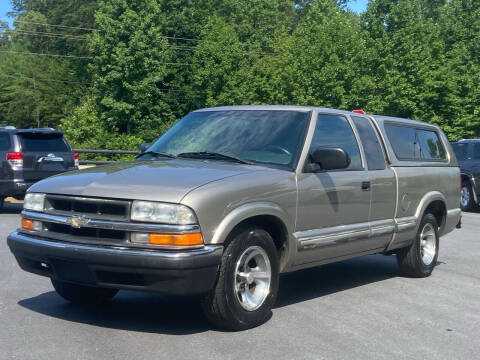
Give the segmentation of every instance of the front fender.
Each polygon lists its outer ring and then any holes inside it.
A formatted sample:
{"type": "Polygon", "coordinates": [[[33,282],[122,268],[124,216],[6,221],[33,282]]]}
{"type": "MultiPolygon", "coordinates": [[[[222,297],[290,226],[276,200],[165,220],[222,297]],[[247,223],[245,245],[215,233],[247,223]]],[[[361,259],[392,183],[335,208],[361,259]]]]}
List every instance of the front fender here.
{"type": "Polygon", "coordinates": [[[268,202],[255,202],[242,205],[234,209],[225,216],[215,230],[214,234],[210,242],[212,244],[220,244],[224,242],[229,234],[234,228],[238,224],[245,220],[256,216],[267,215],[274,216],[281,220],[286,227],[289,238],[293,231],[293,226],[288,219],[287,215],[281,207],[274,203],[268,202]]]}

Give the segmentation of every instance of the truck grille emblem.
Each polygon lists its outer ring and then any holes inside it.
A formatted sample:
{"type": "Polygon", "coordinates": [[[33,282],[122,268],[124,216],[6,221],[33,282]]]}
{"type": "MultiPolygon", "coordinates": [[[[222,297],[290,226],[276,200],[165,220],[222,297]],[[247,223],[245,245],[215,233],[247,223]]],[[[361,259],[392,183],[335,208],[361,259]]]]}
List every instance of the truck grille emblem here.
{"type": "Polygon", "coordinates": [[[89,219],[83,216],[73,216],[69,218],[68,218],[66,222],[66,223],[74,228],[80,229],[79,228],[83,227],[89,223],[89,219]]]}

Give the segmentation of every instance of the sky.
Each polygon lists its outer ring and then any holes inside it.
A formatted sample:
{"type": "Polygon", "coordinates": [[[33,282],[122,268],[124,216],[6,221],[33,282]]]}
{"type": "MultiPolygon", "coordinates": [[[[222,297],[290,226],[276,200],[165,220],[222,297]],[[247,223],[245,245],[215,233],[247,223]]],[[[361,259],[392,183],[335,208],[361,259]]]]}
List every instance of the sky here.
{"type": "MultiPolygon", "coordinates": [[[[11,4],[10,0],[0,0],[0,21],[4,21],[8,22],[10,27],[12,26],[12,19],[6,16],[7,12],[11,11],[11,4]]],[[[358,13],[363,12],[366,8],[366,7],[368,0],[349,0],[348,7],[349,8],[353,11],[357,12],[358,13]]]]}
{"type": "MultiPolygon", "coordinates": [[[[367,7],[368,0],[349,0],[348,4],[348,8],[355,12],[360,13],[366,10],[366,5],[367,7]]],[[[0,0],[1,1],[6,1],[4,0],[0,0]]]]}
{"type": "Polygon", "coordinates": [[[10,27],[12,23],[12,19],[7,17],[6,14],[7,12],[11,11],[11,4],[10,0],[0,0],[0,21],[5,21],[9,23],[9,25],[10,27]]]}

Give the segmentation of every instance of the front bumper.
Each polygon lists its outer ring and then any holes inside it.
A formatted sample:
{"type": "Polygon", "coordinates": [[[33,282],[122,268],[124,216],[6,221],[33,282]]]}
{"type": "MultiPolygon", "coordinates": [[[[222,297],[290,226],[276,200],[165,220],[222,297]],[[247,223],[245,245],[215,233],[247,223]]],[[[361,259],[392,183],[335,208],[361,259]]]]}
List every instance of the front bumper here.
{"type": "Polygon", "coordinates": [[[172,252],[95,246],[57,241],[23,234],[18,232],[14,232],[7,237],[7,243],[22,269],[58,280],[93,286],[149,291],[155,291],[178,295],[186,295],[203,293],[212,289],[215,283],[223,251],[223,246],[212,246],[208,245],[200,249],[178,252],[172,252]]]}

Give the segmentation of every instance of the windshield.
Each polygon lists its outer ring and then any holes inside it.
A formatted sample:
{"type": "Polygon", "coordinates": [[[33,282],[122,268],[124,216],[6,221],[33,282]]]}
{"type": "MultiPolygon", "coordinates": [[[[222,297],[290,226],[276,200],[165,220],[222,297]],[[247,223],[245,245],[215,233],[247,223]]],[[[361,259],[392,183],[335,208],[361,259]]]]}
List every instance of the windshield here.
{"type": "Polygon", "coordinates": [[[309,112],[278,110],[232,110],[228,111],[206,111],[190,113],[159,138],[147,151],[152,152],[171,154],[177,156],[197,158],[194,153],[216,153],[233,157],[249,162],[269,164],[291,169],[295,166],[299,155],[310,115],[309,112]]]}

